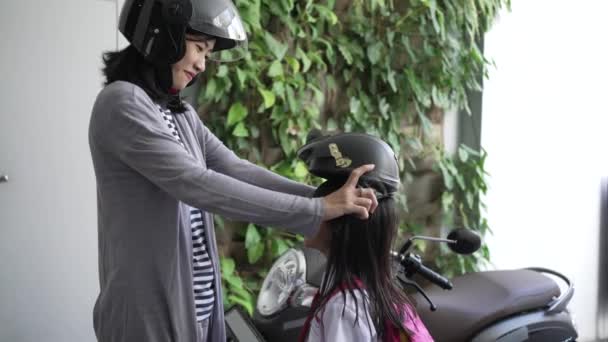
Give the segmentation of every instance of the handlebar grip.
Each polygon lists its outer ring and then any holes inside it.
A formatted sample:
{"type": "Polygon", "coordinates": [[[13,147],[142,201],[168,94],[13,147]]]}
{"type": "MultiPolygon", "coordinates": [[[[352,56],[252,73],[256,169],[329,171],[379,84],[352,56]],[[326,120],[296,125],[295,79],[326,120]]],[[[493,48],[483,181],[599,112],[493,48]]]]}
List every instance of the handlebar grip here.
{"type": "Polygon", "coordinates": [[[452,283],[446,278],[438,273],[427,267],[422,263],[419,257],[409,254],[405,254],[393,253],[393,256],[396,257],[403,268],[407,277],[410,277],[412,274],[417,273],[424,278],[428,280],[434,284],[442,288],[450,291],[453,287],[452,283]]]}
{"type": "Polygon", "coordinates": [[[446,290],[451,290],[453,287],[452,283],[446,278],[429,268],[421,264],[420,263],[416,272],[426,279],[438,286],[446,290]]]}

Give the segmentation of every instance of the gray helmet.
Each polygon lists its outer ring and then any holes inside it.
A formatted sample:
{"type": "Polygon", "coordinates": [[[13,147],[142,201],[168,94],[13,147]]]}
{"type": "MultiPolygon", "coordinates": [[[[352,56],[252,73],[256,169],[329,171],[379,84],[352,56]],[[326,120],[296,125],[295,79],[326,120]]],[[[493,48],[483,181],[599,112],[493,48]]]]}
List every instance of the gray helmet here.
{"type": "Polygon", "coordinates": [[[298,150],[297,155],[306,165],[311,174],[324,178],[333,183],[343,183],[354,169],[365,164],[375,164],[375,169],[361,176],[359,180],[359,186],[374,188],[380,195],[391,195],[398,190],[400,183],[399,170],[395,153],[389,145],[375,136],[359,133],[343,133],[334,135],[324,136],[317,131],[311,131],[308,136],[306,144],[298,150]]]}
{"type": "Polygon", "coordinates": [[[185,38],[186,30],[210,36],[217,40],[210,60],[229,61],[242,58],[247,50],[247,38],[243,24],[237,10],[230,0],[126,0],[121,12],[119,22],[119,30],[132,45],[148,60],[157,65],[166,65],[176,63],[185,55],[185,38]]]}

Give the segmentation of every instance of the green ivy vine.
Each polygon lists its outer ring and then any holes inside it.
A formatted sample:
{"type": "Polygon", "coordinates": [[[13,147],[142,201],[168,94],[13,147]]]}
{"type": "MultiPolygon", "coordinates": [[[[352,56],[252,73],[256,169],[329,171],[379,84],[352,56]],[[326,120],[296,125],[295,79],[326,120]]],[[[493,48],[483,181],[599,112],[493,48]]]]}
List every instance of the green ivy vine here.
{"type": "MultiPolygon", "coordinates": [[[[477,43],[501,8],[511,4],[508,0],[238,0],[236,4],[245,23],[249,38],[249,52],[244,60],[233,64],[209,65],[198,100],[200,114],[212,131],[239,155],[292,179],[311,184],[318,184],[295,155],[296,149],[304,144],[307,132],[313,128],[334,131],[359,131],[380,136],[392,146],[398,156],[404,179],[415,166],[414,158],[430,150],[433,123],[428,114],[434,111],[468,109],[467,92],[480,90],[479,76],[484,74],[488,64],[477,43]]],[[[234,236],[245,243],[247,262],[255,266],[251,272],[236,271],[234,258],[226,255],[222,260],[222,276],[227,304],[238,304],[252,312],[257,290],[270,262],[287,248],[298,242],[298,238],[276,230],[249,224],[234,236]]],[[[444,201],[446,211],[465,216],[464,223],[483,232],[485,228],[467,215],[478,203],[478,195],[485,185],[482,177],[469,182],[466,167],[483,167],[475,151],[460,148],[471,158],[451,159],[439,153],[438,161],[446,186],[444,201]]],[[[457,273],[470,268],[443,264],[457,273]]],[[[477,264],[477,259],[464,259],[471,264],[477,264]]]]}

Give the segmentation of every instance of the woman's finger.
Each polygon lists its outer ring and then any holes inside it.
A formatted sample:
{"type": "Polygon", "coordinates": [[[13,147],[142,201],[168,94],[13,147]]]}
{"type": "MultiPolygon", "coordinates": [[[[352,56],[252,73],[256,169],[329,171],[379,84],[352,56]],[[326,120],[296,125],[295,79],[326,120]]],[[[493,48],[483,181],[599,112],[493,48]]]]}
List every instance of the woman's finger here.
{"type": "Polygon", "coordinates": [[[364,188],[366,189],[361,189],[361,194],[360,196],[368,199],[372,202],[370,207],[369,208],[369,212],[372,213],[374,212],[378,205],[378,203],[374,190],[369,188],[364,188]]]}
{"type": "Polygon", "coordinates": [[[358,218],[363,220],[368,219],[369,215],[369,214],[368,210],[365,207],[356,205],[352,207],[352,209],[351,213],[357,217],[358,218]]]}
{"type": "Polygon", "coordinates": [[[348,180],[346,181],[345,186],[349,186],[354,188],[356,187],[360,177],[364,174],[374,169],[375,165],[373,164],[367,164],[359,167],[353,170],[349,176],[348,180]]]}
{"type": "Polygon", "coordinates": [[[354,200],[354,203],[356,206],[363,207],[369,212],[373,202],[369,199],[367,198],[359,197],[354,200]]]}

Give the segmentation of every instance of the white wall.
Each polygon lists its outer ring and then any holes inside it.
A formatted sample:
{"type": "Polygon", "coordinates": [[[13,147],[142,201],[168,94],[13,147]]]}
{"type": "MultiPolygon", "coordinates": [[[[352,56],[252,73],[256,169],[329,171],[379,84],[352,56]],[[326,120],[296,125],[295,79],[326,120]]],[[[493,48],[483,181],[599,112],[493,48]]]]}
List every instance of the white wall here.
{"type": "Polygon", "coordinates": [[[114,1],[90,0],[1,0],[0,5],[0,131],[0,172],[9,174],[9,182],[0,185],[0,342],[89,342],[95,340],[92,319],[93,305],[99,290],[97,267],[97,233],[95,183],[88,143],[88,123],[94,99],[101,87],[101,52],[116,47],[116,5],[114,1]]]}
{"type": "Polygon", "coordinates": [[[488,164],[490,189],[486,199],[489,222],[495,234],[487,239],[496,268],[543,266],[558,270],[574,279],[576,290],[571,306],[575,314],[582,342],[596,339],[595,325],[597,301],[600,176],[608,176],[608,145],[605,138],[608,127],[608,49],[607,0],[558,1],[554,0],[513,0],[511,13],[505,12],[486,38],[485,54],[496,62],[497,68],[492,70],[485,84],[483,103],[482,144],[489,153],[488,164]]]}

